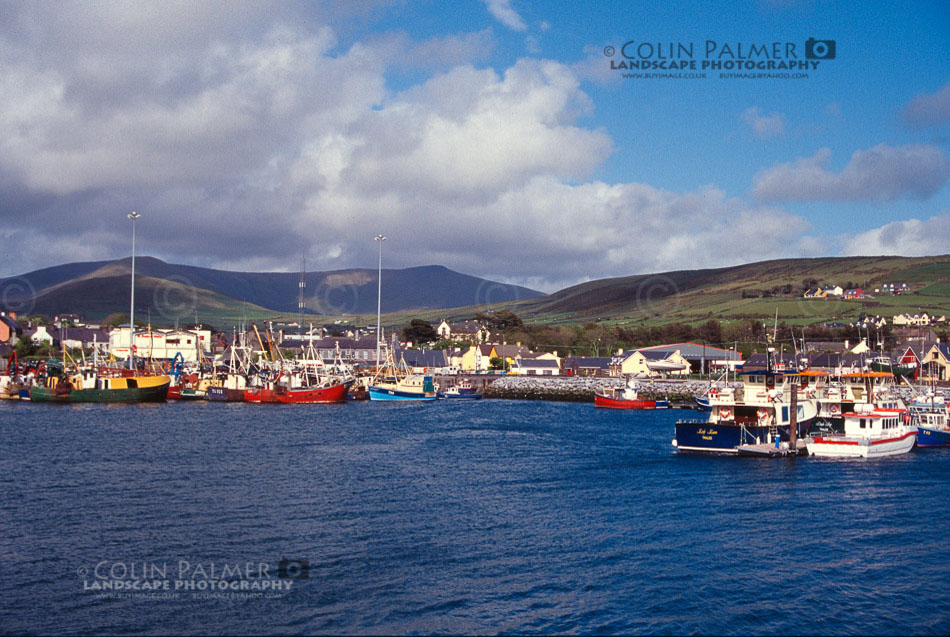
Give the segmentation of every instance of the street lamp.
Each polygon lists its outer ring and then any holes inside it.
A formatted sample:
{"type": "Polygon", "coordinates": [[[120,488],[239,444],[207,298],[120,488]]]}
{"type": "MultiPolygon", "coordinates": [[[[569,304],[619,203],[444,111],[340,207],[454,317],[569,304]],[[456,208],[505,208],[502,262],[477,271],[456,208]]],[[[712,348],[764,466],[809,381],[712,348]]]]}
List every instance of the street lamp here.
{"type": "Polygon", "coordinates": [[[130,337],[129,360],[129,368],[134,370],[134,280],[135,258],[135,221],[142,216],[134,211],[126,216],[132,221],[132,246],[131,269],[131,291],[130,314],[130,337]]]}
{"type": "Polygon", "coordinates": [[[382,242],[388,238],[380,234],[373,238],[378,244],[379,253],[378,270],[378,293],[377,316],[377,336],[376,359],[376,367],[378,373],[380,362],[380,333],[381,311],[381,254],[382,242]]]}

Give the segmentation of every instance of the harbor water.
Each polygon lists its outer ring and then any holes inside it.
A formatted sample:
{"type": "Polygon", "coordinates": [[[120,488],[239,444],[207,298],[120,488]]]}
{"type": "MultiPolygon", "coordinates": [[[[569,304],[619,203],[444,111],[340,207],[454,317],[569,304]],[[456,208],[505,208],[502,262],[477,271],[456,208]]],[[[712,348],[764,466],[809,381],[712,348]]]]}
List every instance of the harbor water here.
{"type": "Polygon", "coordinates": [[[671,445],[674,421],[689,412],[595,410],[592,404],[487,400],[463,402],[274,406],[191,402],[148,405],[53,405],[1,402],[0,630],[4,633],[200,634],[297,633],[877,633],[950,633],[950,449],[932,449],[869,462],[805,458],[773,460],[676,455],[671,445]],[[278,590],[240,589],[240,582],[277,582],[278,590]],[[139,581],[158,583],[158,590],[122,589],[139,581]],[[232,583],[215,592],[194,582],[232,583]]]}

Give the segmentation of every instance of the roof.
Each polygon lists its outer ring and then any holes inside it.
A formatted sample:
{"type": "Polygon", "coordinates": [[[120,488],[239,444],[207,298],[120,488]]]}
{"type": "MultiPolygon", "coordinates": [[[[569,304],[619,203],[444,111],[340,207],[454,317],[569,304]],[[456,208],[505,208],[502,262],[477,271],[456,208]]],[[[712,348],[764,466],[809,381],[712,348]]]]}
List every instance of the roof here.
{"type": "Polygon", "coordinates": [[[338,343],[341,350],[366,349],[376,350],[376,342],[375,338],[369,338],[355,339],[347,337],[326,337],[315,341],[315,347],[322,349],[333,349],[338,343]]]}
{"type": "Polygon", "coordinates": [[[396,358],[401,358],[405,361],[407,365],[414,367],[446,367],[448,363],[444,350],[428,350],[406,349],[398,352],[396,358]]]}
{"type": "Polygon", "coordinates": [[[564,368],[571,368],[575,367],[582,368],[594,368],[607,369],[612,361],[612,357],[566,357],[564,364],[564,368]]]}
{"type": "Polygon", "coordinates": [[[729,350],[707,344],[691,342],[662,345],[641,348],[640,351],[665,351],[671,354],[678,350],[682,356],[688,360],[715,359],[742,360],[742,353],[733,350],[729,350]]]}
{"type": "Polygon", "coordinates": [[[503,344],[501,345],[493,345],[495,351],[499,357],[514,358],[518,357],[527,358],[532,358],[536,356],[533,352],[530,351],[527,347],[507,344],[503,344]]]}
{"type": "Polygon", "coordinates": [[[515,364],[520,367],[546,368],[555,369],[560,369],[560,367],[556,361],[548,359],[516,359],[515,364]]]}

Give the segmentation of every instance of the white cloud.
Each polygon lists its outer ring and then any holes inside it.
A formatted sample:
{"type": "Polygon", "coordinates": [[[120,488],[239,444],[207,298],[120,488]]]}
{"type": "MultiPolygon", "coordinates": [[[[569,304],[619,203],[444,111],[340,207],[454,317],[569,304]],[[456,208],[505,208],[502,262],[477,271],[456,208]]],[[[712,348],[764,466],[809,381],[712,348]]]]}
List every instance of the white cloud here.
{"type": "Polygon", "coordinates": [[[504,25],[513,30],[518,31],[525,31],[527,27],[524,21],[511,5],[511,0],[483,0],[491,14],[504,25]]]}
{"type": "Polygon", "coordinates": [[[201,265],[294,270],[303,251],[312,269],[359,267],[376,263],[375,233],[387,234],[386,265],[392,267],[437,263],[477,275],[497,275],[549,289],[589,278],[655,270],[718,266],[766,258],[818,253],[818,246],[805,220],[781,210],[730,197],[714,186],[675,193],[646,184],[591,181],[591,176],[614,151],[607,132],[582,124],[594,106],[581,87],[578,68],[547,60],[523,59],[502,70],[472,65],[492,42],[491,31],[450,35],[419,42],[398,33],[341,48],[337,32],[319,21],[298,27],[287,13],[269,19],[266,9],[242,8],[223,18],[226,28],[214,29],[217,14],[186,2],[155,9],[155,31],[170,38],[146,35],[147,57],[129,42],[109,44],[109,37],[131,28],[148,30],[148,18],[102,3],[90,19],[72,4],[49,25],[42,6],[24,3],[0,27],[0,92],[0,230],[16,240],[4,269],[20,272],[59,261],[111,258],[128,254],[127,211],[139,210],[137,250],[170,260],[201,265]],[[387,69],[408,66],[439,71],[397,93],[386,85],[387,69]],[[64,45],[48,57],[36,55],[35,33],[48,45],[61,37],[64,45]],[[21,28],[22,24],[45,25],[49,31],[21,28]],[[78,33],[68,30],[70,18],[79,25],[78,33]]]}
{"type": "Polygon", "coordinates": [[[843,249],[843,255],[864,256],[891,255],[920,256],[947,254],[950,244],[950,209],[929,219],[912,219],[893,222],[846,239],[843,249]]]}
{"type": "Polygon", "coordinates": [[[921,94],[912,99],[902,111],[902,117],[905,124],[912,128],[938,127],[950,123],[950,82],[933,94],[921,94]]]}
{"type": "Polygon", "coordinates": [[[829,148],[821,148],[813,157],[799,159],[791,163],[780,164],[760,172],[754,178],[753,195],[761,201],[892,201],[903,198],[927,199],[942,187],[950,175],[947,159],[940,148],[923,144],[894,147],[881,144],[870,149],[856,151],[840,173],[833,173],[826,168],[832,154],[829,148]]]}
{"type": "Polygon", "coordinates": [[[785,117],[779,113],[773,113],[769,115],[763,115],[758,107],[753,106],[747,109],[740,115],[740,119],[750,126],[753,131],[759,138],[764,139],[775,136],[784,134],[785,117]]]}

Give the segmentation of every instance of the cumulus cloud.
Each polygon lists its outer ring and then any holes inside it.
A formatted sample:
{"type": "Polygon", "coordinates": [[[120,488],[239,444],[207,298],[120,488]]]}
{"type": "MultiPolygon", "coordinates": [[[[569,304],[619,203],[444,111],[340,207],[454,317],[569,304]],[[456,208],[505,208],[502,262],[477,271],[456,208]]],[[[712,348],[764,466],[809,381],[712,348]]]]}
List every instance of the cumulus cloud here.
{"type": "Polygon", "coordinates": [[[740,120],[746,123],[759,138],[764,139],[775,136],[784,134],[785,119],[783,115],[779,113],[773,113],[769,115],[763,115],[758,107],[753,106],[745,110],[740,116],[740,120]]]}
{"type": "Polygon", "coordinates": [[[527,27],[523,19],[511,5],[511,0],[483,0],[491,14],[504,25],[513,30],[518,31],[525,31],[527,27]]]}
{"type": "Polygon", "coordinates": [[[843,249],[843,254],[857,256],[898,255],[915,256],[939,255],[948,253],[948,238],[950,238],[950,209],[929,219],[912,219],[893,222],[846,239],[843,249]]]}
{"type": "Polygon", "coordinates": [[[901,113],[904,124],[911,128],[918,128],[937,127],[950,123],[950,82],[933,94],[920,94],[908,103],[901,113]]]}
{"type": "Polygon", "coordinates": [[[944,152],[937,147],[923,144],[894,147],[881,144],[870,149],[855,151],[849,161],[838,174],[827,169],[832,152],[827,148],[822,148],[814,156],[774,166],[757,174],[754,179],[753,195],[761,201],[777,202],[786,201],[894,201],[902,198],[927,199],[937,192],[947,181],[950,171],[944,152]]]}
{"type": "Polygon", "coordinates": [[[819,252],[807,222],[780,209],[730,197],[715,187],[675,192],[636,182],[608,183],[591,178],[615,149],[607,132],[583,124],[594,106],[581,86],[577,68],[549,60],[523,59],[499,70],[476,66],[492,43],[492,32],[460,33],[417,42],[401,32],[340,46],[341,34],[320,19],[291,14],[298,8],[246,4],[222,17],[203,3],[161,4],[146,12],[126,10],[125,5],[95,4],[92,18],[70,2],[50,18],[40,4],[3,5],[0,23],[0,185],[0,233],[9,247],[2,268],[8,275],[65,261],[115,258],[128,254],[130,228],[125,216],[133,208],[144,216],[137,223],[137,251],[173,261],[215,267],[294,270],[305,252],[311,269],[362,267],[376,263],[375,233],[388,235],[383,261],[388,268],[437,263],[465,272],[552,289],[589,278],[655,270],[718,266],[759,259],[819,252]],[[408,65],[429,70],[425,78],[396,91],[386,84],[389,68],[408,65]],[[142,41],[111,39],[136,30],[145,31],[142,41]]]}

